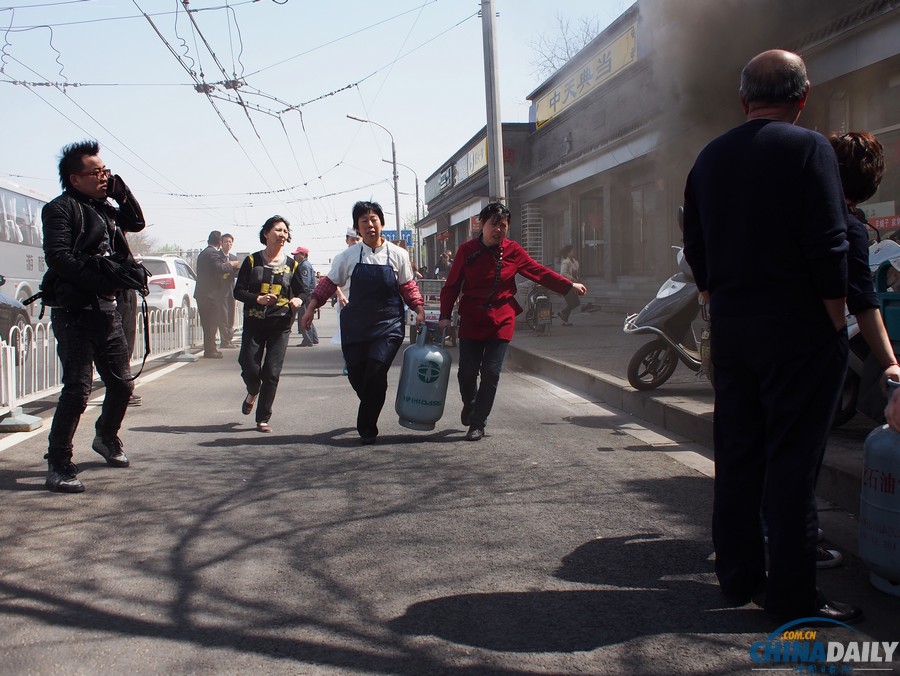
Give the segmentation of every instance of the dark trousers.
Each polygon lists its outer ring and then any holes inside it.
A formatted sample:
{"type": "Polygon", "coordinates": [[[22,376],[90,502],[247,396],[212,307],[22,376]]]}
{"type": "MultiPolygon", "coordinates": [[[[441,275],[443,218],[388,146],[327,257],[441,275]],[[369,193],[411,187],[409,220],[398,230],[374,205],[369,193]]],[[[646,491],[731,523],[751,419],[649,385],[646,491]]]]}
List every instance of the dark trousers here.
{"type": "Polygon", "coordinates": [[[378,434],[377,422],[386,398],[388,371],[403,341],[403,335],[379,338],[365,343],[341,344],[348,374],[348,379],[360,401],[357,418],[357,430],[361,437],[372,437],[378,434]]]}
{"type": "Polygon", "coordinates": [[[714,318],[712,340],[715,398],[714,431],[716,476],[714,486],[713,538],[716,554],[716,571],[723,594],[738,599],[747,599],[764,584],[766,592],[766,611],[802,617],[816,609],[816,534],[818,523],[815,501],[815,482],[846,368],[848,344],[846,331],[836,332],[823,312],[821,318],[791,318],[787,335],[784,317],[714,318]],[[761,514],[767,527],[769,567],[766,577],[766,558],[761,514]]]}
{"type": "Polygon", "coordinates": [[[220,332],[220,342],[223,344],[229,344],[233,341],[234,335],[236,301],[233,296],[229,293],[224,300],[224,312],[223,323],[220,332]]]}
{"type": "Polygon", "coordinates": [[[291,314],[282,317],[261,319],[245,317],[239,359],[239,363],[242,370],[241,375],[246,387],[248,394],[258,395],[256,406],[256,423],[269,422],[290,335],[292,320],[291,314]]]}
{"type": "Polygon", "coordinates": [[[57,342],[57,353],[61,363],[63,385],[50,429],[48,459],[52,464],[61,464],[71,460],[73,452],[73,438],[92,391],[93,371],[95,365],[106,389],[101,414],[96,423],[96,433],[106,439],[117,437],[133,390],[133,384],[129,365],[130,356],[120,316],[116,311],[105,312],[90,310],[70,311],[55,307],[51,313],[51,323],[57,342]]]}
{"type": "Polygon", "coordinates": [[[217,351],[216,335],[220,328],[223,322],[224,306],[222,299],[204,297],[196,299],[203,333],[204,351],[208,355],[217,351]]]}
{"type": "Polygon", "coordinates": [[[492,409],[506,352],[510,341],[496,339],[484,341],[468,339],[460,339],[459,344],[459,357],[458,382],[463,405],[471,407],[470,422],[471,427],[484,428],[492,409]],[[478,379],[479,373],[481,378],[479,384],[478,379]]]}
{"type": "Polygon", "coordinates": [[[565,308],[559,313],[560,318],[565,322],[567,322],[572,311],[580,305],[580,297],[574,290],[570,290],[564,297],[566,304],[565,308]]]}

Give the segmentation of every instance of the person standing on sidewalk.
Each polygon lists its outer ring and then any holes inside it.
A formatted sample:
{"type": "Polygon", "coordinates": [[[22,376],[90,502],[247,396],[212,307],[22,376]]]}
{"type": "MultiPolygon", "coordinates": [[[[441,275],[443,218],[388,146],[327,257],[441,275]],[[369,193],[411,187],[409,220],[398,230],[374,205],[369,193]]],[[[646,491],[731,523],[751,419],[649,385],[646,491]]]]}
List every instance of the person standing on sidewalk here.
{"type": "Polygon", "coordinates": [[[486,205],[479,215],[482,231],[479,237],[464,242],[458,249],[440,295],[440,312],[439,329],[450,327],[453,307],[459,297],[459,356],[458,379],[462,403],[461,423],[468,428],[464,439],[477,442],[484,436],[486,423],[492,409],[507,348],[514,332],[515,318],[522,310],[515,298],[516,289],[515,276],[519,274],[563,296],[570,292],[582,295],[588,290],[583,284],[569,280],[533,260],[518,243],[506,238],[509,227],[510,211],[504,204],[497,202],[486,205]]]}
{"type": "MultiPolygon", "coordinates": [[[[567,245],[560,251],[560,274],[567,279],[573,282],[580,282],[580,266],[578,261],[575,257],[575,247],[572,245],[567,245]]],[[[565,295],[566,306],[558,315],[562,322],[562,326],[571,326],[569,319],[571,312],[580,305],[580,298],[578,293],[571,291],[565,295]]]]}
{"type": "Polygon", "coordinates": [[[220,329],[221,348],[235,348],[233,341],[234,335],[236,303],[233,293],[234,286],[239,268],[241,264],[237,256],[231,252],[235,238],[229,233],[224,233],[221,239],[221,246],[222,254],[232,267],[231,274],[225,292],[225,298],[224,302],[225,308],[222,327],[220,329]]]}
{"type": "Polygon", "coordinates": [[[250,255],[242,262],[234,290],[234,297],[244,304],[244,321],[239,360],[247,393],[241,408],[243,415],[249,415],[259,397],[256,413],[257,432],[271,433],[269,422],[294,318],[307,291],[299,272],[299,264],[283,251],[285,243],[290,241],[290,226],[288,221],[277,215],[268,219],[261,228],[259,238],[265,249],[250,255]]]}
{"type": "Polygon", "coordinates": [[[302,326],[308,329],[312,324],[316,308],[324,304],[335,293],[337,288],[352,279],[349,301],[340,313],[341,345],[350,383],[360,400],[357,418],[357,430],[363,445],[375,444],[378,434],[377,422],[386,398],[388,371],[405,337],[404,303],[416,312],[418,323],[424,322],[423,300],[414,279],[407,251],[389,242],[383,237],[384,215],[381,207],[377,202],[359,201],[353,207],[352,215],[355,229],[362,236],[362,241],[343,250],[334,257],[330,272],[320,280],[301,319],[302,326]]]}
{"type": "MultiPolygon", "coordinates": [[[[293,255],[298,262],[299,266],[299,273],[302,279],[304,286],[307,290],[302,299],[304,305],[308,305],[310,295],[316,287],[316,275],[313,266],[308,260],[309,252],[307,248],[300,246],[294,250],[293,255]]],[[[311,323],[308,329],[303,327],[300,320],[303,315],[298,315],[298,328],[302,337],[299,347],[311,347],[319,343],[318,333],[315,325],[311,323]]]]}
{"type": "MultiPolygon", "coordinates": [[[[198,308],[203,332],[204,350],[203,357],[221,359],[223,355],[217,348],[216,337],[217,332],[221,333],[224,322],[226,293],[231,284],[233,267],[221,251],[222,234],[218,230],[209,232],[208,245],[197,257],[197,276],[194,293],[198,308]]],[[[226,343],[226,335],[220,335],[220,340],[226,343]]]]}
{"type": "Polygon", "coordinates": [[[49,433],[47,489],[58,492],[79,493],[86,489],[77,477],[78,467],[72,462],[74,434],[90,397],[95,366],[106,388],[92,449],[103,457],[109,466],[123,469],[130,464],[118,435],[133,391],[130,367],[130,353],[115,299],[119,288],[92,264],[97,258],[131,256],[124,233],[144,230],[145,223],[141,208],[125,183],[107,169],[99,155],[99,144],[94,140],[64,146],[59,163],[59,176],[64,192],[42,208],[43,248],[48,270],[41,285],[45,304],[51,307],[51,323],[57,342],[57,351],[62,367],[62,388],[49,433]],[[113,199],[119,206],[114,208],[107,198],[113,199]]]}
{"type": "Polygon", "coordinates": [[[742,70],[739,93],[747,121],[709,143],[700,153],[688,177],[684,197],[684,253],[700,290],[710,306],[715,399],[714,436],[716,473],[714,486],[713,533],[716,572],[725,601],[740,606],[752,600],[762,603],[767,612],[786,618],[818,617],[847,622],[862,618],[859,608],[827,599],[816,587],[817,518],[814,483],[846,370],[848,343],[844,310],[848,279],[846,213],[835,154],[825,136],[795,125],[811,89],[803,60],[796,54],[774,49],[755,56],[742,70]],[[768,528],[768,574],[761,516],[768,528]]]}

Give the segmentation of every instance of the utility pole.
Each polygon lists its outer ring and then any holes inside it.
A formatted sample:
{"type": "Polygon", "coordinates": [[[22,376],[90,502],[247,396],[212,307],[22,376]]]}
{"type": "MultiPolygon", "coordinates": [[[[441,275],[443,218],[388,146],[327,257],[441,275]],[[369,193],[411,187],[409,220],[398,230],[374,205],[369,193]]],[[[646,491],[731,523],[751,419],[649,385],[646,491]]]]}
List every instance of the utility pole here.
{"type": "Polygon", "coordinates": [[[499,89],[497,69],[497,54],[495,38],[495,17],[492,0],[481,0],[481,13],[483,33],[486,104],[486,117],[487,145],[489,181],[489,198],[491,202],[497,201],[506,202],[502,144],[502,129],[499,105],[499,89]]]}

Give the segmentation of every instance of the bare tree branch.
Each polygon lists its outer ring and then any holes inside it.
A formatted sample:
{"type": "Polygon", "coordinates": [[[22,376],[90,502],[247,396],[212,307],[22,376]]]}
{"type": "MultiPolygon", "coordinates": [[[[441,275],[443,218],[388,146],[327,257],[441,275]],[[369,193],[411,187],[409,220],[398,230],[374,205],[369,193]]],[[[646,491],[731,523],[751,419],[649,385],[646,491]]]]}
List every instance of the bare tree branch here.
{"type": "Polygon", "coordinates": [[[597,36],[602,31],[602,25],[599,17],[581,17],[574,23],[557,12],[556,17],[556,27],[540,35],[528,43],[534,54],[529,64],[532,68],[532,74],[541,79],[545,79],[554,73],[597,36]]]}

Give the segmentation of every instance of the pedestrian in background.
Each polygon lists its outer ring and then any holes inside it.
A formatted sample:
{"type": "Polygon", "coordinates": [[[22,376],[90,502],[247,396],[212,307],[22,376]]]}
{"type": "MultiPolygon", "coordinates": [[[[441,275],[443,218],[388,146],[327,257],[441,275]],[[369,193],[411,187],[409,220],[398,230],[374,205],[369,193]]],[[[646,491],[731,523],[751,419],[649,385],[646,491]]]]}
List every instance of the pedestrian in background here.
{"type": "Polygon", "coordinates": [[[517,273],[562,295],[572,292],[582,295],[587,291],[583,284],[570,281],[532,259],[518,243],[505,237],[509,228],[510,210],[498,202],[489,204],[479,214],[482,231],[479,237],[464,242],[458,250],[440,295],[440,329],[446,329],[450,326],[453,307],[459,298],[459,356],[458,379],[462,403],[461,423],[467,427],[466,440],[477,441],[484,437],[486,423],[492,409],[507,348],[515,330],[515,317],[523,311],[515,298],[517,288],[515,278],[517,273]]]}
{"type": "MultiPolygon", "coordinates": [[[[225,305],[225,296],[231,284],[232,267],[221,250],[221,232],[213,230],[208,237],[208,246],[197,257],[197,276],[194,293],[200,317],[203,332],[204,350],[203,357],[221,359],[223,354],[217,349],[216,334],[220,333],[224,323],[225,305]]],[[[226,342],[225,336],[220,334],[219,341],[226,342]]]]}
{"type": "Polygon", "coordinates": [[[424,322],[423,300],[414,279],[407,251],[389,242],[382,235],[384,217],[382,207],[376,202],[359,201],[353,206],[352,216],[355,229],[361,236],[363,241],[345,249],[335,256],[329,274],[321,279],[301,320],[307,329],[312,323],[316,308],[324,304],[339,287],[351,281],[349,300],[340,315],[341,344],[350,383],[360,400],[357,417],[357,430],[364,445],[376,443],[378,433],[377,422],[384,404],[387,390],[387,373],[405,337],[404,302],[416,312],[418,322],[424,322]]]}
{"type": "MultiPolygon", "coordinates": [[[[580,282],[580,267],[579,263],[575,257],[575,247],[572,245],[567,245],[560,251],[560,274],[567,279],[573,282],[580,282]]],[[[568,321],[571,313],[574,309],[580,305],[580,297],[576,292],[571,291],[564,296],[566,303],[565,307],[558,315],[564,327],[573,325],[568,321]]]]}
{"type": "MultiPolygon", "coordinates": [[[[340,313],[347,303],[349,297],[350,281],[349,278],[343,286],[336,287],[334,298],[337,306],[338,320],[337,330],[331,340],[332,344],[341,345],[340,320],[340,313]]],[[[359,235],[355,229],[351,228],[345,232],[345,242],[347,247],[351,247],[358,243],[361,239],[359,235]]],[[[349,375],[345,361],[342,373],[345,376],[349,375]]]]}
{"type": "Polygon", "coordinates": [[[126,468],[130,463],[118,434],[125,416],[133,385],[130,368],[130,354],[120,315],[116,310],[115,297],[121,288],[92,265],[100,257],[126,258],[131,255],[124,233],[142,231],[145,225],[142,209],[121,177],[111,175],[99,155],[99,144],[94,140],[64,146],[59,163],[59,175],[63,193],[42,208],[43,249],[48,270],[41,285],[45,303],[51,307],[51,325],[57,341],[57,352],[62,368],[62,388],[53,417],[48,442],[46,487],[52,491],[71,493],[84,492],[84,485],[77,477],[79,469],[73,462],[73,438],[92,391],[94,366],[106,388],[92,448],[112,467],[126,468]],[[109,203],[108,197],[115,201],[118,208],[109,203]]]}
{"type": "Polygon", "coordinates": [[[241,263],[236,255],[231,252],[234,241],[234,236],[226,232],[222,236],[221,243],[222,253],[232,267],[231,274],[225,292],[224,303],[225,307],[222,327],[220,331],[221,348],[235,348],[233,341],[234,335],[236,303],[233,293],[234,286],[241,263]]]}
{"type": "Polygon", "coordinates": [[[713,533],[715,568],[722,593],[729,604],[761,603],[768,612],[785,618],[818,617],[845,622],[859,620],[863,613],[852,605],[830,601],[816,587],[817,515],[815,501],[815,479],[846,371],[848,347],[845,315],[848,275],[846,209],[834,152],[824,135],[794,125],[807,101],[810,85],[802,58],[788,51],[772,50],[757,55],[742,69],[739,96],[748,121],[709,143],[700,153],[687,179],[684,202],[684,252],[698,286],[710,307],[715,400],[714,433],[716,472],[714,486],[713,533]],[[768,557],[761,522],[767,525],[768,557]]]}
{"type": "Polygon", "coordinates": [[[247,393],[241,408],[243,415],[250,415],[256,402],[256,416],[257,432],[271,433],[269,422],[294,318],[307,291],[299,272],[299,264],[284,252],[284,245],[290,241],[290,226],[288,220],[276,215],[266,220],[259,233],[260,242],[265,245],[264,249],[248,256],[242,263],[234,289],[234,297],[243,303],[244,319],[239,361],[247,393]]]}
{"type": "MultiPolygon", "coordinates": [[[[302,300],[304,306],[308,305],[310,295],[316,287],[316,274],[312,265],[308,260],[309,252],[307,248],[300,246],[293,251],[293,255],[298,262],[299,266],[299,273],[302,279],[304,286],[307,291],[303,296],[302,300]]],[[[303,327],[300,320],[302,315],[298,314],[298,329],[302,337],[299,347],[310,347],[318,344],[319,341],[317,329],[312,322],[308,328],[303,327]]]]}

